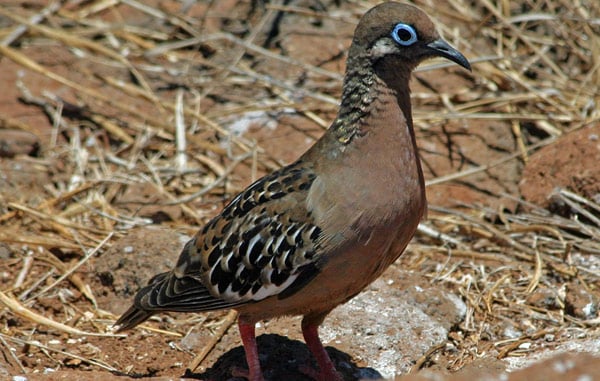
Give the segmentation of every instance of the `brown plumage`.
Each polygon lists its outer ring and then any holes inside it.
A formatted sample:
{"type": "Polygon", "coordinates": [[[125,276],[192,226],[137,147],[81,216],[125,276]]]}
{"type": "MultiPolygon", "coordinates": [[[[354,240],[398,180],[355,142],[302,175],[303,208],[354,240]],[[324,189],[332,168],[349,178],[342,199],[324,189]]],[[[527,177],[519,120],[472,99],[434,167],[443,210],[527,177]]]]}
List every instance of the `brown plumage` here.
{"type": "Polygon", "coordinates": [[[239,326],[249,367],[248,379],[262,380],[254,332],[254,324],[260,320],[287,315],[303,315],[302,329],[305,339],[319,366],[317,377],[322,380],[341,379],[319,340],[317,329],[329,311],[357,294],[380,275],[401,254],[413,235],[426,209],[425,190],[412,124],[409,83],[410,73],[422,60],[437,56],[445,57],[470,70],[469,64],[465,57],[441,39],[429,17],[415,6],[386,2],[375,7],[364,15],[357,26],[348,57],[341,106],[337,117],[322,138],[295,162],[258,180],[237,196],[185,246],[175,267],[171,272],[157,275],[136,295],[134,304],[116,323],[123,330],[131,328],[160,311],[192,312],[231,308],[239,310],[239,326]]]}

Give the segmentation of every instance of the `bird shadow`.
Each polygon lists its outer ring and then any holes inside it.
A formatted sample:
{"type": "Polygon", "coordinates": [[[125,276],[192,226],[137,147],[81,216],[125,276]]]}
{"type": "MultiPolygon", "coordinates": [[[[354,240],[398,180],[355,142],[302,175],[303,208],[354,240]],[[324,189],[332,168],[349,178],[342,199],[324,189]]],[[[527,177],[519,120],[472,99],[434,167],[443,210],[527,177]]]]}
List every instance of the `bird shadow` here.
{"type": "MultiPolygon", "coordinates": [[[[265,334],[256,338],[259,350],[259,356],[265,380],[308,381],[313,379],[301,372],[301,368],[307,366],[316,368],[316,364],[307,347],[303,342],[275,334],[265,334]]],[[[205,380],[216,380],[241,381],[246,379],[232,376],[232,370],[237,369],[247,369],[244,350],[242,345],[230,350],[222,355],[213,366],[202,373],[194,373],[187,369],[183,377],[187,378],[205,380]]],[[[328,354],[345,381],[366,380],[380,380],[384,377],[373,368],[365,367],[360,367],[353,362],[350,355],[332,347],[326,347],[328,354]]]]}

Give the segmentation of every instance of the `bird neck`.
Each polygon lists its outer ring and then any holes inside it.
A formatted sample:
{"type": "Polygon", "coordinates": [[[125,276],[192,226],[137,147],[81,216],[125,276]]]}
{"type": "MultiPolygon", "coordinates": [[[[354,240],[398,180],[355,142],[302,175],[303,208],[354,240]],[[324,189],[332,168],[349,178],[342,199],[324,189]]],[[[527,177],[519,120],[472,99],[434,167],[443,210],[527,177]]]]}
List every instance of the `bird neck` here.
{"type": "Polygon", "coordinates": [[[364,135],[369,127],[363,122],[367,120],[382,98],[390,99],[384,95],[393,94],[396,103],[403,113],[410,130],[412,130],[412,116],[410,98],[409,79],[412,68],[405,65],[399,65],[395,62],[383,59],[373,65],[367,56],[350,52],[344,82],[340,107],[337,117],[331,127],[331,131],[338,142],[345,145],[350,143],[355,137],[364,135]]]}

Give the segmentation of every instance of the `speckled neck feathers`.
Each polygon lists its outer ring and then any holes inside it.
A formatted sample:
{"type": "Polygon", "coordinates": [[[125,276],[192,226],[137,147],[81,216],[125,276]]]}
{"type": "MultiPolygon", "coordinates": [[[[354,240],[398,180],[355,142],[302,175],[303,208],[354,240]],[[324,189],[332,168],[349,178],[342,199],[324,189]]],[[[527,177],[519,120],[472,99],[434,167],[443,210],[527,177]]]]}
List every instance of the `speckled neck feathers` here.
{"type": "Polygon", "coordinates": [[[409,80],[412,67],[408,64],[404,67],[393,67],[388,60],[381,59],[373,63],[367,51],[361,46],[353,45],[348,57],[341,102],[339,112],[330,129],[338,142],[342,144],[348,144],[357,136],[363,136],[366,132],[365,122],[378,101],[381,92],[393,92],[410,128],[412,129],[412,120],[410,99],[409,80]]]}

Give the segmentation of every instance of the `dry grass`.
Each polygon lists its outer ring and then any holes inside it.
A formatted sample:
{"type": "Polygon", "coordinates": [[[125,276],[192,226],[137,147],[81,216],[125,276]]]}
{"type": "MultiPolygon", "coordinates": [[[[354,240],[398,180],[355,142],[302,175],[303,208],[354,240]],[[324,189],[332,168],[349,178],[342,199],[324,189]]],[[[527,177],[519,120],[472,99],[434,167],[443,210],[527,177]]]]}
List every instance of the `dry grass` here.
{"type": "MultiPolygon", "coordinates": [[[[39,107],[54,123],[48,145],[35,165],[51,167],[59,161],[64,168],[34,201],[3,194],[6,204],[0,206],[0,239],[21,254],[0,265],[10,276],[0,293],[0,321],[18,317],[69,335],[106,334],[113,319],[95,306],[94,292],[77,273],[78,268],[133,227],[152,222],[114,202],[130,184],[150,183],[157,197],[146,202],[177,209],[181,217],[170,224],[191,231],[214,213],[211,203],[219,203],[243,187],[250,179],[280,166],[282,162],[255,143],[222,127],[249,113],[288,109],[320,126],[328,126],[323,115],[333,115],[342,75],[286,55],[277,49],[264,47],[268,32],[281,11],[305,21],[332,20],[348,30],[371,4],[362,2],[345,3],[334,12],[273,4],[254,10],[244,1],[224,17],[212,2],[195,7],[195,18],[177,6],[146,5],[134,0],[54,3],[44,8],[1,6],[0,57],[16,62],[29,75],[70,90],[55,93],[56,85],[36,94],[27,87],[25,79],[17,81],[23,101],[39,107]],[[75,325],[52,321],[36,312],[37,299],[55,293],[57,285],[81,294],[89,301],[84,309],[70,307],[67,322],[87,321],[94,332],[83,332],[75,325]],[[60,49],[65,61],[80,63],[71,71],[36,60],[26,52],[39,46],[60,49]],[[216,17],[230,21],[232,31],[219,30],[213,21],[216,17]],[[28,276],[34,265],[46,269],[41,279],[28,276]],[[78,259],[69,263],[53,254],[58,250],[78,259]],[[281,73],[264,69],[287,66],[281,73]],[[205,19],[197,8],[208,9],[205,19]]],[[[598,296],[600,284],[600,205],[561,189],[556,195],[570,207],[570,216],[559,216],[531,205],[515,215],[470,204],[458,210],[432,206],[429,217],[403,263],[460,294],[469,306],[466,321],[451,339],[458,349],[453,368],[457,369],[483,351],[495,350],[498,357],[517,355],[536,348],[521,345],[572,329],[595,330],[600,320],[575,317],[564,302],[570,287],[578,286],[598,296]],[[542,291],[556,298],[540,304],[531,300],[542,291]],[[509,340],[504,332],[511,327],[515,333],[509,340]]],[[[418,3],[444,21],[443,34],[471,58],[475,69],[466,86],[452,89],[452,97],[426,92],[415,92],[416,111],[414,120],[422,133],[452,120],[501,121],[510,125],[519,147],[501,160],[429,180],[429,185],[460,180],[511,160],[527,161],[532,152],[564,134],[600,120],[600,4],[595,0],[450,1],[448,8],[435,7],[433,0],[418,3]]],[[[34,337],[4,325],[0,345],[8,346],[9,341],[41,346],[34,337]]],[[[33,131],[34,127],[0,114],[2,125],[33,131]]],[[[434,70],[443,65],[434,63],[421,67],[420,71],[434,70]]],[[[111,367],[88,358],[87,362],[112,371],[111,367]]]]}

